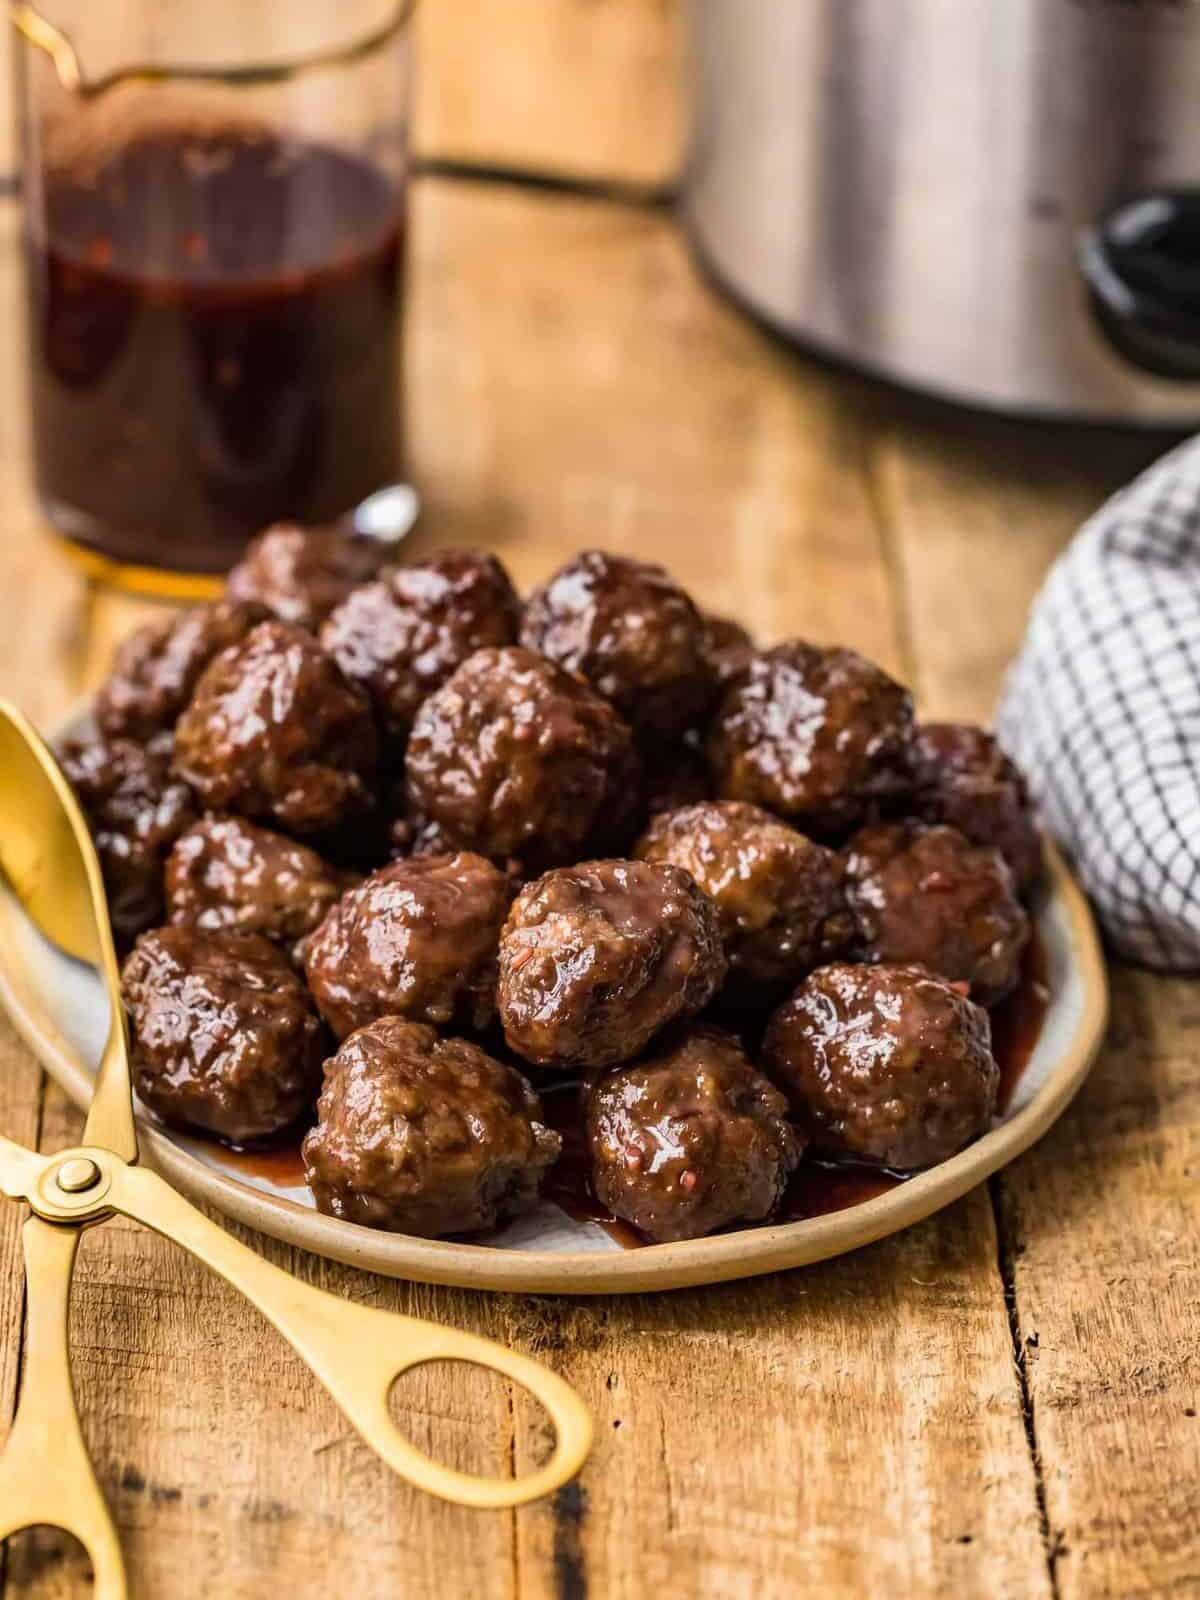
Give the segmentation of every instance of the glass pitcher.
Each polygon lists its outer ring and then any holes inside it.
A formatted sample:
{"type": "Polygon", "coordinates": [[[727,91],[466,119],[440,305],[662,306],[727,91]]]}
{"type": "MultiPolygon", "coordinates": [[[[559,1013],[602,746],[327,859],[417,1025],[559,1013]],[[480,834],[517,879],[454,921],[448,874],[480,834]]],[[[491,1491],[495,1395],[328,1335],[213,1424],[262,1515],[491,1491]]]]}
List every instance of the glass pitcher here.
{"type": "Polygon", "coordinates": [[[137,587],[187,593],[194,577],[226,571],[256,529],[279,519],[330,522],[400,472],[400,349],[410,96],[408,0],[46,0],[15,4],[18,125],[22,156],[34,471],[46,518],[93,571],[137,587]]]}

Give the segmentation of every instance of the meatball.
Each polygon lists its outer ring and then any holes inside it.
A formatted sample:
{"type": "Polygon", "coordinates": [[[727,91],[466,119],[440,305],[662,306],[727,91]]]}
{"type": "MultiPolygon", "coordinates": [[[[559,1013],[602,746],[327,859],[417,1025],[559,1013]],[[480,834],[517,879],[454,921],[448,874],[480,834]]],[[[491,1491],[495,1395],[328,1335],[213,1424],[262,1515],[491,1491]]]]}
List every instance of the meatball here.
{"type": "Polygon", "coordinates": [[[756,652],[749,631],[733,619],[708,613],[705,618],[708,635],[708,654],[719,690],[723,691],[748,664],[756,652]]]}
{"type": "Polygon", "coordinates": [[[101,863],[113,931],[119,946],[127,946],[141,932],[163,920],[163,877],[165,861],[177,837],[196,817],[196,805],[189,789],[170,775],[169,752],[146,748],[129,740],[100,738],[71,742],[61,752],[61,764],[84,812],[101,863]]]}
{"type": "Polygon", "coordinates": [[[521,607],[506,571],[493,556],[470,550],[449,550],[420,563],[386,570],[377,580],[354,591],[330,616],[321,630],[321,642],[351,682],[357,683],[371,698],[384,731],[396,741],[406,740],[419,705],[476,649],[515,643],[521,607]]]}
{"type": "Polygon", "coordinates": [[[225,929],[259,934],[284,947],[295,960],[299,947],[346,888],[345,877],[306,846],[237,817],[208,817],[194,824],[178,838],[167,860],[165,878],[168,915],[172,923],[189,923],[208,931],[225,929]]]}
{"type": "Polygon", "coordinates": [[[595,550],[581,552],[529,598],[521,625],[521,643],[587,680],[596,691],[612,702],[639,735],[680,735],[708,706],[715,688],[705,623],[692,601],[660,567],[595,550]]]}
{"type": "Polygon", "coordinates": [[[772,1016],[764,1042],[764,1067],[789,1095],[793,1111],[819,1152],[887,1168],[908,1169],[932,1165],[949,1157],[988,1128],[996,1103],[1000,1072],[992,1054],[989,1015],[953,984],[916,965],[832,965],[814,972],[772,1016]]]}
{"type": "Polygon", "coordinates": [[[203,1130],[235,1143],[270,1137],[291,1125],[311,1108],[320,1086],[325,1037],[304,985],[275,945],[253,934],[207,931],[180,924],[142,934],[124,967],[122,988],[129,1016],[133,1081],[140,1098],[169,1125],[203,1130]]]}
{"type": "Polygon", "coordinates": [[[648,1057],[603,1075],[587,1096],[587,1130],[594,1194],[608,1209],[655,1243],[696,1238],[736,1222],[758,1222],[772,1214],[801,1155],[802,1142],[786,1120],[787,1099],[750,1064],[736,1038],[715,1027],[693,1025],[670,1037],[648,1057]]]}
{"type": "Polygon", "coordinates": [[[317,834],[369,809],[376,756],[376,736],[369,704],[305,630],[274,621],[258,624],[245,639],[221,652],[205,670],[176,728],[175,767],[209,809],[276,821],[283,829],[301,834],[317,834]]]}
{"type": "Polygon", "coordinates": [[[947,826],[910,823],[876,824],[857,833],[846,848],[847,894],[856,924],[858,945],[863,958],[872,962],[919,963],[948,979],[968,983],[975,999],[985,1006],[993,1005],[1014,989],[1019,977],[1022,952],[1029,937],[1029,919],[1016,897],[1010,871],[997,850],[971,844],[960,832],[947,826]]]}
{"type": "Polygon", "coordinates": [[[909,784],[913,710],[910,694],[877,667],[849,649],[820,649],[799,640],[754,655],[726,688],[709,733],[707,751],[719,794],[726,798],[749,801],[790,818],[799,826],[821,838],[839,838],[863,820],[875,804],[904,791],[909,784]]]}
{"type": "Polygon", "coordinates": [[[1042,871],[1042,841],[1024,779],[990,733],[975,726],[951,724],[927,724],[917,729],[914,750],[914,782],[917,810],[927,821],[952,825],[974,843],[996,847],[1008,862],[1019,893],[1029,892],[1042,871]]]}
{"type": "Polygon", "coordinates": [[[208,662],[225,647],[236,642],[268,614],[262,607],[221,601],[157,619],[136,630],[117,649],[109,675],[96,694],[95,718],[103,734],[146,741],[173,727],[208,662]]]}
{"type": "Polygon", "coordinates": [[[307,942],[304,962],[309,985],[323,1015],[340,1038],[382,1016],[393,1015],[440,1025],[456,1021],[475,1028],[485,1027],[494,1017],[499,934],[514,892],[510,879],[485,859],[469,852],[411,857],[380,868],[341,898],[307,942]]]}
{"type": "Polygon", "coordinates": [[[627,724],[585,684],[538,655],[517,646],[476,651],[418,711],[406,755],[408,810],[439,826],[457,845],[494,859],[517,857],[535,871],[577,858],[585,844],[596,850],[627,828],[638,799],[640,771],[627,724]]]}
{"type": "Polygon", "coordinates": [[[794,984],[808,971],[844,952],[854,927],[843,891],[844,865],[838,856],[754,805],[728,801],[695,804],[655,817],[633,852],[642,861],[668,861],[687,870],[716,906],[731,974],[755,984],[794,984]]]}
{"type": "Polygon", "coordinates": [[[225,593],[233,601],[259,603],[279,620],[315,631],[330,613],[358,586],[371,580],[396,555],[393,544],[356,534],[352,529],[340,525],[306,528],[288,522],[269,527],[248,545],[241,561],[229,572],[225,593]]]}
{"type": "Polygon", "coordinates": [[[541,1124],[540,1100],[520,1073],[462,1039],[441,1039],[431,1027],[386,1016],[352,1033],[328,1064],[316,1123],[303,1142],[306,1177],[320,1211],[368,1226],[429,1237],[474,1232],[527,1212],[535,1205],[543,1173],[559,1157],[561,1137],[541,1124]]]}
{"type": "Polygon", "coordinates": [[[610,1066],[634,1057],[663,1026],[699,1012],[724,982],[726,967],[716,908],[685,871],[669,863],[605,860],[556,869],[527,885],[515,899],[500,941],[498,1009],[509,1046],[531,1063],[560,1068],[610,1066]]]}

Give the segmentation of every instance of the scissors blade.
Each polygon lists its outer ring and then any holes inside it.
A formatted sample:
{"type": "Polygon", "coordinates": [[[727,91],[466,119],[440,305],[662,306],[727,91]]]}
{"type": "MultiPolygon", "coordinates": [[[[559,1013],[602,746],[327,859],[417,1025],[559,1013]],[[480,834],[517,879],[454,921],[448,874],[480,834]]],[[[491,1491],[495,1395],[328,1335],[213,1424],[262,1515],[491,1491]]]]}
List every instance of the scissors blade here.
{"type": "Polygon", "coordinates": [[[114,999],[115,1011],[85,1125],[83,1142],[112,1152],[131,1164],[137,1161],[139,1152],[133,1111],[125,1016],[118,994],[114,999]]]}
{"type": "Polygon", "coordinates": [[[137,1159],[124,1015],[120,1000],[119,976],[99,861],[80,807],[53,754],[25,716],[5,700],[0,704],[0,867],[28,916],[49,940],[67,953],[98,967],[114,1012],[86,1127],[86,1142],[111,1150],[129,1162],[137,1159]]]}
{"type": "Polygon", "coordinates": [[[31,1199],[38,1180],[47,1164],[47,1158],[0,1135],[0,1192],[12,1199],[31,1199]]]}

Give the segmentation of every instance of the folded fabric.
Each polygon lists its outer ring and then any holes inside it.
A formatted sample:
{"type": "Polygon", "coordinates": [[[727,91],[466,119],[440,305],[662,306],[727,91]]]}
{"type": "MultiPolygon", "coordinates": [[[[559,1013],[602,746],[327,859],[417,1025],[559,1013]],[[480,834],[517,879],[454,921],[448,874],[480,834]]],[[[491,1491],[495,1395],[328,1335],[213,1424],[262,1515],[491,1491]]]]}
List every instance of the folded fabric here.
{"type": "Polygon", "coordinates": [[[1006,683],[995,723],[1001,743],[1026,774],[1047,829],[1072,858],[1113,948],[1123,956],[1159,969],[1200,969],[1200,444],[1199,438],[1174,449],[1088,520],[1051,571],[1033,607],[1026,640],[1006,683]]]}

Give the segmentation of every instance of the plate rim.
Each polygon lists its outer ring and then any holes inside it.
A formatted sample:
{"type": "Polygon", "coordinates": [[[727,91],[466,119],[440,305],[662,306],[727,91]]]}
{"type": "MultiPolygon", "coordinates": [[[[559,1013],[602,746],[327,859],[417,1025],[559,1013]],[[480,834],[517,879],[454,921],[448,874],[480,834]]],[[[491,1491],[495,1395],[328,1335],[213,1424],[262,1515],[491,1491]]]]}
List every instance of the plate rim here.
{"type": "MultiPolygon", "coordinates": [[[[912,1225],[957,1200],[1034,1144],[1061,1115],[1088,1075],[1103,1040],[1108,1016],[1108,981],[1099,938],[1088,902],[1057,848],[1046,843],[1046,896],[1066,913],[1068,940],[1082,988],[1080,1016],[1055,1065],[1029,1104],[955,1156],[876,1198],[821,1216],[732,1231],[694,1240],[609,1252],[552,1252],[432,1239],[384,1232],[325,1215],[280,1196],[270,1195],[204,1163],[140,1117],[139,1140],[143,1156],[186,1195],[263,1234],[351,1266],[417,1282],[504,1292],[582,1295],[649,1292],[719,1283],[815,1263],[859,1248],[912,1225]]],[[[55,1080],[80,1107],[89,1104],[93,1077],[24,1001],[4,966],[0,963],[0,999],[20,1036],[55,1080]]]]}

